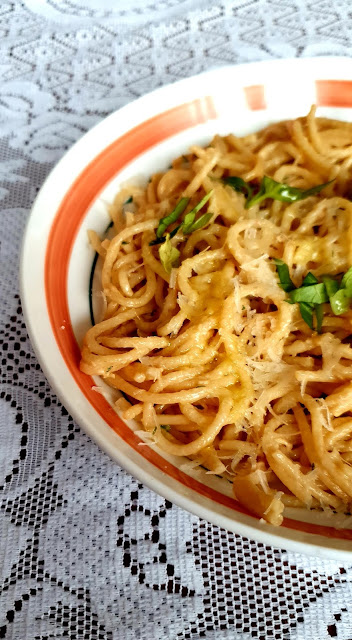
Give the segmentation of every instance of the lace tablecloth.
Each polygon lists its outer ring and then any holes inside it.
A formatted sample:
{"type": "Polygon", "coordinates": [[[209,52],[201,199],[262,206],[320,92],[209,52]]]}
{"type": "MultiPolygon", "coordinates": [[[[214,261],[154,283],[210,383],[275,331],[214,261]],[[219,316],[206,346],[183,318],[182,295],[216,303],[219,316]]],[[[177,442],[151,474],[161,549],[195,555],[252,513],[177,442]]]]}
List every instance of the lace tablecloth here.
{"type": "Polygon", "coordinates": [[[0,638],[19,640],[46,640],[66,637],[75,640],[199,640],[259,640],[352,639],[352,570],[350,566],[282,552],[229,533],[188,514],[142,486],[97,448],[73,421],[46,382],[29,343],[21,309],[17,280],[20,243],[31,203],[52,166],[81,134],[113,110],[154,88],[219,65],[272,58],[320,55],[352,55],[352,16],[349,0],[249,0],[243,1],[161,0],[154,4],[145,0],[28,0],[2,1],[0,5],[0,119],[1,279],[0,520],[0,638]]]}

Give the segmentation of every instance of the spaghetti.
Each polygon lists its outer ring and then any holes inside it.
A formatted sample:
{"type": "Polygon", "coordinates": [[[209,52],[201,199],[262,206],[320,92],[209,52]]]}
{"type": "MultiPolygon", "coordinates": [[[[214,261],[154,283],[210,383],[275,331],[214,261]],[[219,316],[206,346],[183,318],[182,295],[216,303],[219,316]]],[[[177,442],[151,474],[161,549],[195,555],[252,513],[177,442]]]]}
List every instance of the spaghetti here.
{"type": "Polygon", "coordinates": [[[110,211],[114,229],[113,238],[101,240],[91,231],[89,240],[102,257],[102,286],[105,302],[104,318],[86,333],[82,350],[81,371],[98,376],[125,395],[115,402],[124,419],[135,419],[163,451],[176,456],[187,456],[210,471],[232,480],[235,498],[255,514],[273,524],[281,524],[285,505],[350,514],[352,498],[352,376],[351,321],[347,275],[352,263],[352,204],[350,197],[352,170],[352,124],[315,117],[314,107],[306,117],[273,125],[246,137],[216,136],[207,148],[193,146],[187,155],[175,159],[167,172],[154,174],[146,188],[125,187],[118,193],[110,211]],[[345,306],[332,304],[337,291],[345,306]]]}

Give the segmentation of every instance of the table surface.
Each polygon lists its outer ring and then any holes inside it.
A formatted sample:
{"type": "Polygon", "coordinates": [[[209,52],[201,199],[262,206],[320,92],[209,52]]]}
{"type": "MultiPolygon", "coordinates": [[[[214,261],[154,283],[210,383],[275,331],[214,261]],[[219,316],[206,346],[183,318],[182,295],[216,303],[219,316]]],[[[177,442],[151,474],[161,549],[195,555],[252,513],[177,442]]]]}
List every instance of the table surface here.
{"type": "Polygon", "coordinates": [[[31,204],[52,166],[84,132],[115,109],[157,87],[220,65],[266,59],[323,55],[352,55],[352,15],[349,1],[258,0],[210,2],[203,0],[161,0],[154,4],[147,0],[19,0],[0,3],[0,188],[1,210],[0,261],[1,334],[0,461],[0,638],[19,640],[43,640],[67,638],[74,640],[197,640],[259,640],[352,639],[352,566],[282,552],[226,532],[179,509],[144,487],[101,452],[73,421],[50,388],[33,353],[23,319],[17,279],[21,239],[31,204]]]}

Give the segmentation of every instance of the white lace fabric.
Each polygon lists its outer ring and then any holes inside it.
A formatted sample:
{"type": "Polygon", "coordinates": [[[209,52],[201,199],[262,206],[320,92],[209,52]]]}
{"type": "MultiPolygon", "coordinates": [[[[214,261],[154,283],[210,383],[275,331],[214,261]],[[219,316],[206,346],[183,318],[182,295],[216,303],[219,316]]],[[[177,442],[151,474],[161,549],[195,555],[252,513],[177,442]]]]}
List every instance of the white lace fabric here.
{"type": "Polygon", "coordinates": [[[131,0],[122,3],[111,0],[17,0],[0,4],[0,194],[1,216],[0,252],[1,356],[0,424],[0,638],[15,640],[50,640],[65,638],[76,640],[259,640],[352,639],[352,566],[282,552],[232,534],[188,514],[142,486],[97,448],[72,420],[47,383],[28,341],[17,285],[19,251],[24,228],[33,199],[53,165],[82,134],[109,113],[154,88],[219,65],[281,57],[352,54],[352,17],[349,1],[260,0],[209,2],[202,0],[131,0]]]}

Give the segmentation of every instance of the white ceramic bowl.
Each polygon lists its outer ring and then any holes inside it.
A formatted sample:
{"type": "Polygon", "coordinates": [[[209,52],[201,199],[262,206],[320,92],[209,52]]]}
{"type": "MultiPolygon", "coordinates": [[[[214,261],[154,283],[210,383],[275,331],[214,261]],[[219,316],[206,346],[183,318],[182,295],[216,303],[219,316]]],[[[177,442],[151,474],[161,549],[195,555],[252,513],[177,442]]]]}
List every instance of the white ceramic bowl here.
{"type": "Polygon", "coordinates": [[[275,528],[261,522],[233,500],[230,482],[198,470],[193,472],[186,460],[165,455],[141,441],[134,424],[124,424],[107,400],[92,388],[97,383],[79,371],[79,345],[85,332],[90,327],[89,285],[94,253],[88,243],[86,231],[90,228],[103,232],[108,222],[106,202],[110,202],[122,183],[145,180],[156,171],[166,168],[172,159],[186,150],[193,143],[207,143],[215,133],[243,135],[273,122],[306,114],[313,103],[318,104],[318,114],[352,121],[352,61],[344,58],[317,58],[257,63],[214,70],[160,89],[115,112],[86,134],[61,160],[45,182],[34,204],[24,238],[21,266],[21,295],[30,338],[49,382],[77,422],[108,454],[146,485],[180,506],[220,526],[268,544],[329,557],[352,558],[352,531],[347,520],[344,529],[335,529],[325,516],[304,511],[288,511],[283,527],[275,528]]]}

